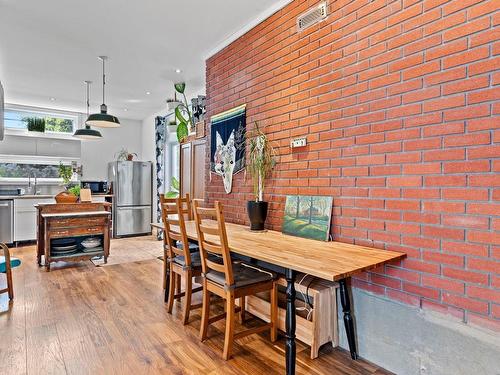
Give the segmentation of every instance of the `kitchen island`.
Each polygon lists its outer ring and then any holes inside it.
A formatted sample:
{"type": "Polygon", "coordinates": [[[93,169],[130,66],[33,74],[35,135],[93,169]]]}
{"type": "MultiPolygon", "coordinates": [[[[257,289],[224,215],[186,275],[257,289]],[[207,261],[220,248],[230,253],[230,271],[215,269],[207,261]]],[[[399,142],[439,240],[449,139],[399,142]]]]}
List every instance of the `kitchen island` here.
{"type": "Polygon", "coordinates": [[[103,256],[105,264],[109,255],[111,218],[111,204],[103,202],[97,203],[53,204],[42,204],[36,205],[37,213],[37,264],[42,267],[42,256],[44,256],[44,265],[49,272],[51,262],[64,261],[76,261],[89,260],[95,257],[103,256]],[[88,248],[86,244],[90,241],[99,242],[98,246],[88,248]],[[56,252],[56,241],[59,241],[59,251],[56,252]],[[62,241],[68,241],[65,246],[61,246],[62,241]]]}

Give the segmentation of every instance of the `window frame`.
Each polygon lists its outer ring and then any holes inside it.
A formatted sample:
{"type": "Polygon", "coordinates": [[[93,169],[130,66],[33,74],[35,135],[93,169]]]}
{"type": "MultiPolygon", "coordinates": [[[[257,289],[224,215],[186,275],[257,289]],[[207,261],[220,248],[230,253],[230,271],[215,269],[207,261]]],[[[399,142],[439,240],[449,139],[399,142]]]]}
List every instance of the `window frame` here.
{"type": "MultiPolygon", "coordinates": [[[[77,159],[66,157],[44,157],[24,156],[18,155],[14,157],[9,155],[0,155],[0,163],[8,163],[31,164],[41,164],[58,166],[60,162],[64,165],[72,165],[72,163],[76,161],[78,163],[77,159]]],[[[27,177],[0,177],[0,183],[5,184],[22,185],[28,182],[29,178],[27,177]]],[[[41,183],[49,185],[61,185],[63,182],[62,178],[41,178],[37,178],[38,183],[41,183]]],[[[71,182],[76,182],[78,179],[74,173],[71,182]]]]}
{"type": "Polygon", "coordinates": [[[5,134],[10,135],[16,135],[31,136],[49,138],[72,138],[75,131],[80,128],[80,123],[82,122],[83,116],[81,113],[44,108],[19,105],[9,103],[5,103],[5,112],[10,111],[23,112],[39,115],[68,118],[73,121],[73,127],[72,131],[67,133],[63,132],[58,132],[46,130],[44,133],[30,132],[27,128],[19,129],[8,127],[5,122],[5,134]]]}

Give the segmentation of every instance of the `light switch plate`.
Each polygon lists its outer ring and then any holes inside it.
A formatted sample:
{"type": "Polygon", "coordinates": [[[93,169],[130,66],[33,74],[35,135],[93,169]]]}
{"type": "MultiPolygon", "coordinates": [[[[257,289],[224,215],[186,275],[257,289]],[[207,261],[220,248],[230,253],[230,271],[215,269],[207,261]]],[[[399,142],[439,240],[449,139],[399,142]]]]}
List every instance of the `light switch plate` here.
{"type": "Polygon", "coordinates": [[[291,141],[291,148],[295,148],[302,147],[306,146],[307,142],[306,138],[304,137],[302,138],[296,138],[291,141]]]}

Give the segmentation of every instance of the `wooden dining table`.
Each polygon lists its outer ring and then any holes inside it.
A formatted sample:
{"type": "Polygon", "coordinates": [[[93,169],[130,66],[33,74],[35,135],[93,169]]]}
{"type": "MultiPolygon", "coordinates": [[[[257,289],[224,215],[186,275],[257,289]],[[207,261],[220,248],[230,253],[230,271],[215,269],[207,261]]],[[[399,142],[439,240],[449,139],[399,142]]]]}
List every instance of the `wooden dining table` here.
{"type": "MultiPolygon", "coordinates": [[[[286,375],[295,374],[296,358],[295,329],[296,331],[295,304],[296,293],[295,289],[296,273],[300,272],[323,279],[339,283],[340,299],[343,312],[343,317],[351,358],[355,360],[358,356],[356,345],[353,318],[351,312],[351,304],[347,282],[350,277],[358,273],[378,267],[387,263],[397,261],[405,257],[404,253],[385,250],[334,241],[319,241],[287,235],[273,230],[267,230],[258,232],[250,231],[248,227],[236,224],[226,223],[226,227],[229,247],[232,253],[261,261],[282,269],[287,283],[286,292],[286,342],[285,346],[286,356],[286,375]]],[[[186,221],[186,229],[188,237],[193,240],[198,240],[195,221],[186,221]]],[[[162,229],[162,224],[152,224],[152,226],[162,229]]]]}

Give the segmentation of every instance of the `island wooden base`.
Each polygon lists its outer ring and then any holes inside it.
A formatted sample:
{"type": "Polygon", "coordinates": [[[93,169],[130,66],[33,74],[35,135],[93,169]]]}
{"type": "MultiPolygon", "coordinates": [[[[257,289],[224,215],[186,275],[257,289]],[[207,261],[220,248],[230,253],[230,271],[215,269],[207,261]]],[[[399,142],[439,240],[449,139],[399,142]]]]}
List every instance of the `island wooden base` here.
{"type": "Polygon", "coordinates": [[[50,263],[60,261],[78,261],[89,260],[97,256],[103,256],[106,264],[109,255],[111,219],[110,204],[106,203],[78,203],[74,204],[46,204],[36,206],[38,210],[37,233],[37,262],[40,267],[42,264],[42,254],[44,257],[44,264],[47,270],[50,271],[50,263]],[[52,240],[61,238],[72,238],[76,239],[77,249],[75,253],[67,254],[54,254],[51,250],[51,244],[52,240]],[[84,250],[80,243],[85,239],[90,237],[100,237],[102,242],[101,246],[94,249],[84,250]]]}

